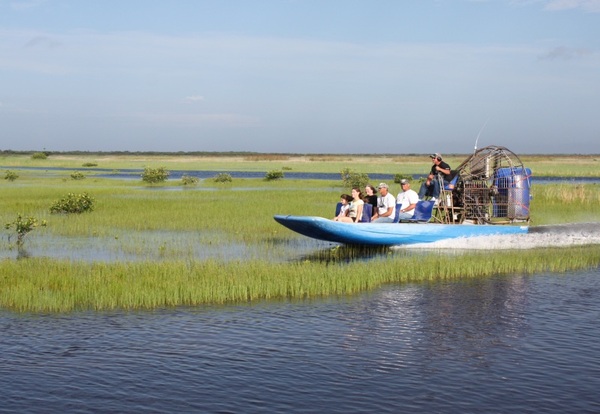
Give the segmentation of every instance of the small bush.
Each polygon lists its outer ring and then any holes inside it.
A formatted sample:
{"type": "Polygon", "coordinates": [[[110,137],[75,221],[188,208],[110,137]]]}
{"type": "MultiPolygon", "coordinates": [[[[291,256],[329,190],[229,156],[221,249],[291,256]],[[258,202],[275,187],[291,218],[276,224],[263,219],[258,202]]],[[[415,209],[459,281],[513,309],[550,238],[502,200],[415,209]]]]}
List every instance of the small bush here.
{"type": "Polygon", "coordinates": [[[45,227],[47,224],[44,219],[40,224],[37,219],[33,217],[29,217],[25,218],[20,214],[18,214],[16,220],[10,223],[5,224],[5,228],[8,229],[14,228],[17,234],[17,244],[20,248],[24,242],[24,237],[35,228],[39,226],[45,227]]]}
{"type": "Polygon", "coordinates": [[[357,173],[347,167],[340,172],[342,181],[343,181],[344,187],[351,188],[357,187],[363,189],[369,182],[369,178],[368,174],[364,173],[357,173]]]}
{"type": "Polygon", "coordinates": [[[402,179],[406,179],[410,181],[413,181],[413,177],[409,175],[397,174],[394,177],[394,183],[400,184],[398,183],[400,183],[402,179]]]}
{"type": "Polygon", "coordinates": [[[89,212],[93,211],[94,207],[95,200],[90,196],[86,193],[78,194],[69,193],[67,196],[55,202],[50,208],[50,213],[78,213],[89,212]]]}
{"type": "Polygon", "coordinates": [[[74,171],[76,172],[71,173],[71,175],[70,175],[73,180],[81,180],[86,178],[86,176],[82,173],[78,171],[74,171]]]}
{"type": "Polygon", "coordinates": [[[284,174],[283,171],[277,170],[271,170],[273,171],[268,171],[265,176],[265,180],[270,181],[282,179],[284,178],[284,174]]]}
{"type": "Polygon", "coordinates": [[[170,174],[170,172],[164,167],[154,168],[146,167],[143,172],[141,176],[143,181],[151,184],[163,182],[167,180],[170,174]]]}
{"type": "Polygon", "coordinates": [[[98,166],[98,164],[94,162],[87,162],[82,164],[83,167],[94,167],[98,166]]]}
{"type": "Polygon", "coordinates": [[[220,173],[212,179],[214,180],[212,181],[219,183],[225,183],[232,182],[233,180],[232,176],[228,173],[220,173]]]}
{"type": "Polygon", "coordinates": [[[32,154],[31,158],[37,160],[43,160],[47,159],[48,155],[44,152],[36,152],[32,154]]]}
{"type": "Polygon", "coordinates": [[[7,170],[4,178],[9,181],[15,181],[19,176],[16,172],[9,170],[7,170]]]}
{"type": "Polygon", "coordinates": [[[182,184],[185,185],[196,185],[199,181],[200,180],[196,177],[188,175],[183,175],[182,178],[182,184]]]}

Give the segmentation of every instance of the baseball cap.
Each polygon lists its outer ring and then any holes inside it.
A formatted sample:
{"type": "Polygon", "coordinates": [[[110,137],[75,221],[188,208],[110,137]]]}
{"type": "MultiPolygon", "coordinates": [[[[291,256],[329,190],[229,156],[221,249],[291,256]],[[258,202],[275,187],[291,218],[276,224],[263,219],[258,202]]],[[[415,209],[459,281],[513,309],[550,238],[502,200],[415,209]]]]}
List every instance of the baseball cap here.
{"type": "Polygon", "coordinates": [[[442,159],[442,155],[439,153],[434,153],[436,154],[432,154],[431,153],[430,158],[434,159],[435,158],[439,158],[440,160],[442,159]]]}
{"type": "Polygon", "coordinates": [[[402,179],[400,182],[401,185],[408,184],[409,182],[410,181],[406,179],[402,179]]]}
{"type": "Polygon", "coordinates": [[[378,186],[378,188],[388,188],[388,185],[385,183],[380,183],[378,186]]]}

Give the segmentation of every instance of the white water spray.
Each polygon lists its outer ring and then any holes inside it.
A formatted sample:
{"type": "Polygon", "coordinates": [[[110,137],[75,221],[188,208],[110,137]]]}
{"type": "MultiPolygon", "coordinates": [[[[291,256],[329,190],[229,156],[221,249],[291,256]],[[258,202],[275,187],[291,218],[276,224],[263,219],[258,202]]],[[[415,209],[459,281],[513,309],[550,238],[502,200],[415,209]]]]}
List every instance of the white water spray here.
{"type": "Polygon", "coordinates": [[[581,245],[600,244],[600,223],[578,223],[571,224],[530,227],[528,234],[504,235],[469,237],[442,240],[431,243],[423,243],[399,246],[393,247],[399,249],[464,250],[519,250],[550,247],[564,247],[581,245]]]}

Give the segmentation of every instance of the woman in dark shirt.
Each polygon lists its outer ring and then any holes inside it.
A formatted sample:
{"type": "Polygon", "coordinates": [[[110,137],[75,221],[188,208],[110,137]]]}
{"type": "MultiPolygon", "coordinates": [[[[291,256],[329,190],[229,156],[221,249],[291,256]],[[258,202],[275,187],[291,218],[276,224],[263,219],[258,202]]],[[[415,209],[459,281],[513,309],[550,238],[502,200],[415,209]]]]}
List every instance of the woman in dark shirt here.
{"type": "Polygon", "coordinates": [[[377,205],[377,191],[373,185],[367,184],[365,188],[366,195],[363,199],[365,203],[371,204],[373,207],[373,211],[376,211],[377,205]]]}

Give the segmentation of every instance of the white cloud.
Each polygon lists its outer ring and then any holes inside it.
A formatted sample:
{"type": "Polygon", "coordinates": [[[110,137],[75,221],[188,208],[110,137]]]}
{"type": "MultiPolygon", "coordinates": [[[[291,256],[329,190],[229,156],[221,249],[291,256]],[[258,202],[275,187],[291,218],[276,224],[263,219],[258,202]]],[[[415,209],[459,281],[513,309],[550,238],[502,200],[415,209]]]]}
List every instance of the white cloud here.
{"type": "Polygon", "coordinates": [[[48,0],[15,0],[10,3],[10,5],[12,9],[17,11],[28,10],[36,8],[44,4],[48,0]]]}
{"type": "Polygon", "coordinates": [[[189,96],[185,98],[185,101],[191,103],[203,101],[206,99],[202,96],[198,95],[192,95],[194,96],[189,96]]]}
{"type": "Polygon", "coordinates": [[[564,60],[568,60],[580,58],[591,55],[593,53],[591,50],[582,48],[571,48],[563,46],[557,46],[546,53],[540,56],[540,60],[557,60],[555,59],[564,60]]]}
{"type": "Polygon", "coordinates": [[[578,9],[583,10],[587,12],[596,13],[600,13],[600,0],[549,0],[545,7],[546,10],[555,11],[578,9]]]}

